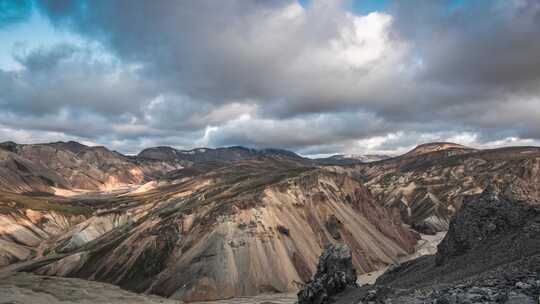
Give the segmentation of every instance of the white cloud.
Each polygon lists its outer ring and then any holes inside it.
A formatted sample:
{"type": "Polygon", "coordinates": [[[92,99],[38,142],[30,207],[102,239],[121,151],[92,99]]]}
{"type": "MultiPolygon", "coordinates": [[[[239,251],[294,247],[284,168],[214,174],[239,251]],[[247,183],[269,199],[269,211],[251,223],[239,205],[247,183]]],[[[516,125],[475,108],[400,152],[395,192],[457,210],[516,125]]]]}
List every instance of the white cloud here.
{"type": "Polygon", "coordinates": [[[83,41],[41,46],[31,45],[17,56],[20,67],[17,71],[0,70],[0,123],[9,128],[54,137],[71,137],[96,141],[130,153],[150,145],[169,145],[188,148],[197,145],[241,145],[288,148],[305,154],[399,152],[425,141],[448,140],[476,146],[536,142],[540,137],[540,69],[538,36],[540,9],[533,1],[512,2],[496,0],[450,11],[442,2],[396,3],[386,11],[360,16],[347,12],[343,1],[319,0],[304,8],[294,0],[266,1],[177,1],[173,2],[133,1],[93,2],[83,9],[67,0],[66,5],[44,1],[36,3],[49,16],[60,32],[79,37],[83,41]],[[141,17],[137,23],[131,19],[134,13],[141,17]]]}

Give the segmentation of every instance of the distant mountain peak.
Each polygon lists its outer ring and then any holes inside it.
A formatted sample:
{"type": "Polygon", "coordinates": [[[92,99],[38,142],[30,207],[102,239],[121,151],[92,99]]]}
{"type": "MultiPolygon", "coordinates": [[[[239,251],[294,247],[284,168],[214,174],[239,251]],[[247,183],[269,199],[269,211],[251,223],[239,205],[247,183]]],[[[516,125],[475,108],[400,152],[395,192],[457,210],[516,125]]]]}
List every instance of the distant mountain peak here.
{"type": "Polygon", "coordinates": [[[391,156],[384,154],[346,154],[342,155],[335,155],[338,157],[350,159],[355,159],[359,160],[363,162],[371,162],[378,161],[390,158],[391,156]]]}
{"type": "Polygon", "coordinates": [[[12,141],[8,141],[0,143],[0,149],[7,150],[5,151],[15,152],[18,146],[18,144],[12,141]]]}
{"type": "Polygon", "coordinates": [[[60,141],[49,144],[48,145],[56,147],[59,147],[63,149],[68,150],[76,154],[77,154],[89,148],[89,147],[76,141],[69,141],[65,142],[63,141],[60,141]]]}
{"type": "Polygon", "coordinates": [[[188,161],[192,162],[217,161],[232,161],[250,158],[263,155],[279,155],[294,158],[303,158],[292,151],[272,148],[262,149],[256,149],[239,146],[235,146],[215,148],[200,147],[188,150],[181,150],[165,146],[159,146],[161,147],[147,148],[140,152],[138,156],[144,158],[165,161],[188,161]]]}
{"type": "Polygon", "coordinates": [[[475,149],[459,144],[454,143],[450,142],[433,142],[421,144],[417,146],[413,149],[405,154],[405,156],[415,156],[423,154],[451,149],[458,149],[469,150],[474,151],[475,149]]]}
{"type": "Polygon", "coordinates": [[[382,154],[337,154],[324,158],[320,158],[316,159],[317,163],[328,165],[348,165],[366,163],[372,162],[379,161],[391,158],[391,156],[382,154]]]}

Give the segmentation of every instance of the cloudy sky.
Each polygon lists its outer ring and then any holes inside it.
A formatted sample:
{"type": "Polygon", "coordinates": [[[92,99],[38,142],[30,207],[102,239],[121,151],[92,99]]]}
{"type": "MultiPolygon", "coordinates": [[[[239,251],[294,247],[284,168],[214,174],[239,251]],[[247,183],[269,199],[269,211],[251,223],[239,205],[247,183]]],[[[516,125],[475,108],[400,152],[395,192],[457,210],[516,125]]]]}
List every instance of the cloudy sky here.
{"type": "Polygon", "coordinates": [[[444,140],[480,147],[540,144],[540,2],[536,0],[449,1],[331,0],[199,0],[195,1],[65,0],[36,1],[0,0],[0,141],[11,140],[26,143],[65,140],[77,140],[90,144],[101,144],[125,153],[135,153],[147,146],[168,145],[183,148],[238,145],[289,149],[305,155],[344,153],[402,152],[419,143],[444,140]]]}

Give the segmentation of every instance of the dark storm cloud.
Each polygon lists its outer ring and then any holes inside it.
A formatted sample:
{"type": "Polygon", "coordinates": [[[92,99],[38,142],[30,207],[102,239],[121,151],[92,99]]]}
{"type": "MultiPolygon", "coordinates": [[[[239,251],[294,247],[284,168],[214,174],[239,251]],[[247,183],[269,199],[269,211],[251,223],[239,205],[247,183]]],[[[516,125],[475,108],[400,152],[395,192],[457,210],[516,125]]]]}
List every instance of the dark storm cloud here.
{"type": "Polygon", "coordinates": [[[511,133],[515,136],[538,139],[540,134],[539,114],[540,98],[540,3],[534,0],[512,1],[467,1],[457,7],[452,7],[452,1],[420,1],[403,2],[393,7],[390,12],[395,16],[393,30],[396,35],[411,43],[413,52],[421,61],[421,66],[415,78],[417,83],[435,87],[446,88],[455,98],[434,95],[440,105],[438,109],[442,119],[463,123],[478,130],[481,137],[487,139],[502,133],[511,133]]]}
{"type": "Polygon", "coordinates": [[[60,29],[69,29],[103,47],[102,51],[86,46],[59,45],[51,49],[37,49],[15,56],[23,68],[19,71],[0,71],[0,105],[5,112],[0,118],[0,123],[21,128],[30,123],[15,118],[24,116],[43,123],[32,127],[104,141],[130,151],[145,144],[200,145],[242,145],[289,148],[311,154],[368,149],[393,150],[430,140],[457,139],[472,144],[496,142],[511,137],[540,140],[540,4],[536,1],[467,1],[459,5],[454,1],[407,1],[389,5],[387,12],[357,17],[345,11],[340,1],[315,1],[305,10],[293,0],[273,1],[84,1],[56,0],[37,2],[39,6],[60,29]],[[62,124],[47,124],[45,117],[67,117],[72,113],[86,116],[85,125],[97,124],[99,128],[85,128],[73,121],[62,124]],[[102,129],[110,130],[105,137],[102,129]]]}
{"type": "MultiPolygon", "coordinates": [[[[247,98],[258,94],[264,85],[258,80],[267,68],[263,68],[260,62],[264,60],[263,45],[256,47],[253,40],[257,34],[257,21],[291,1],[142,1],[135,5],[130,1],[91,1],[86,4],[82,1],[43,1],[47,11],[58,24],[65,24],[82,33],[101,40],[105,44],[120,58],[144,64],[147,75],[169,85],[180,93],[192,95],[205,100],[210,99],[217,102],[233,98],[247,98]]],[[[268,38],[266,48],[274,41],[268,38]]],[[[275,55],[275,50],[268,55],[275,55]]]]}
{"type": "Polygon", "coordinates": [[[49,49],[34,49],[24,54],[15,54],[16,58],[24,69],[13,71],[0,71],[0,89],[3,93],[0,102],[4,110],[28,114],[44,114],[55,113],[66,107],[72,107],[83,110],[98,112],[104,115],[118,115],[132,112],[136,115],[145,100],[156,94],[152,82],[147,79],[143,80],[132,70],[115,62],[110,62],[95,57],[89,49],[84,49],[71,45],[61,44],[49,49]]]}
{"type": "Polygon", "coordinates": [[[317,146],[330,145],[356,138],[362,138],[380,135],[393,129],[392,123],[387,123],[371,114],[359,112],[353,113],[325,114],[313,114],[295,118],[285,119],[277,121],[269,119],[249,119],[234,121],[224,125],[221,131],[211,135],[211,140],[219,145],[226,145],[231,142],[235,142],[245,145],[253,145],[260,148],[269,147],[275,145],[289,149],[300,150],[308,146],[317,146]]]}
{"type": "MultiPolygon", "coordinates": [[[[15,54],[15,58],[21,66],[20,70],[6,71],[0,70],[0,126],[4,125],[14,129],[49,132],[55,136],[59,134],[101,142],[133,152],[133,147],[140,147],[142,142],[160,144],[175,142],[175,146],[189,147],[195,144],[202,136],[207,125],[224,123],[251,109],[242,104],[228,104],[220,108],[209,103],[199,103],[184,95],[175,94],[160,86],[153,79],[141,76],[136,66],[124,64],[91,46],[77,46],[69,44],[60,44],[49,48],[41,48],[26,50],[15,54]]],[[[37,138],[42,141],[43,136],[37,138]]]]}
{"type": "Polygon", "coordinates": [[[403,38],[414,42],[415,50],[422,58],[426,68],[420,76],[427,80],[460,85],[483,86],[516,90],[527,89],[537,85],[540,78],[540,37],[540,2],[534,0],[512,1],[467,1],[461,6],[449,9],[452,1],[424,1],[420,0],[397,4],[392,12],[396,16],[394,29],[403,38]]]}
{"type": "Polygon", "coordinates": [[[53,68],[58,66],[62,61],[71,59],[75,55],[78,50],[75,46],[67,44],[60,44],[62,45],[57,45],[53,48],[49,49],[35,49],[30,52],[26,54],[16,53],[14,54],[14,58],[29,71],[37,71],[49,69],[53,68]]]}

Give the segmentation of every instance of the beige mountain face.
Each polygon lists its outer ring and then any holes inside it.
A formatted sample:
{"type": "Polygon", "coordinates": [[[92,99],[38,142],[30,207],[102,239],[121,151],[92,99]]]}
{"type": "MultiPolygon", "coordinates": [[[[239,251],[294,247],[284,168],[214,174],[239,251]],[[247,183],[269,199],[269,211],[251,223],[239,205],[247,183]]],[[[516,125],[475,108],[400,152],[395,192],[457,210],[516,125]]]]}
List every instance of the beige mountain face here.
{"type": "Polygon", "coordinates": [[[58,197],[38,197],[28,196],[10,193],[0,192],[0,267],[13,263],[29,259],[37,255],[43,242],[55,236],[63,233],[76,224],[85,220],[91,213],[90,209],[82,205],[74,203],[58,197]]]}
{"type": "Polygon", "coordinates": [[[470,152],[476,151],[476,149],[470,148],[462,145],[449,142],[435,142],[429,143],[419,145],[410,151],[400,157],[405,158],[412,157],[433,152],[442,151],[453,151],[460,154],[470,152]]]}
{"type": "MultiPolygon", "coordinates": [[[[180,181],[142,195],[135,195],[111,202],[111,208],[75,226],[49,244],[48,254],[68,254],[55,262],[34,270],[41,274],[79,277],[116,284],[127,289],[190,301],[250,295],[266,292],[281,292],[295,290],[312,275],[318,258],[325,244],[340,242],[352,244],[355,266],[362,272],[369,272],[396,262],[399,257],[412,253],[417,240],[417,235],[402,225],[398,214],[378,205],[361,183],[347,176],[313,168],[270,168],[253,170],[260,165],[251,161],[180,181]]],[[[269,160],[258,160],[263,164],[269,160]]]]}

